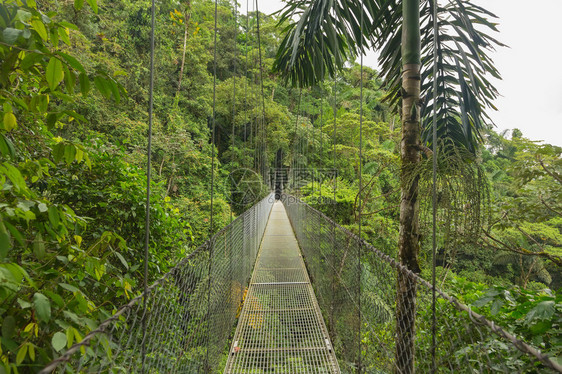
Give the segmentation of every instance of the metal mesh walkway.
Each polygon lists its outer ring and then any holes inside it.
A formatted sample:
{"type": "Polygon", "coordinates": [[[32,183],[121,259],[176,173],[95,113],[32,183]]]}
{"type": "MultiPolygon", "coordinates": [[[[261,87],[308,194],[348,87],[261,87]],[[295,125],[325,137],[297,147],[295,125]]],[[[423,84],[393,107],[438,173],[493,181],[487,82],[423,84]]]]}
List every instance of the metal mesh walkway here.
{"type": "Polygon", "coordinates": [[[282,203],[277,202],[274,206],[266,228],[261,248],[230,351],[225,373],[241,374],[246,373],[336,373],[340,372],[325,325],[306,271],[296,239],[282,203]]]}

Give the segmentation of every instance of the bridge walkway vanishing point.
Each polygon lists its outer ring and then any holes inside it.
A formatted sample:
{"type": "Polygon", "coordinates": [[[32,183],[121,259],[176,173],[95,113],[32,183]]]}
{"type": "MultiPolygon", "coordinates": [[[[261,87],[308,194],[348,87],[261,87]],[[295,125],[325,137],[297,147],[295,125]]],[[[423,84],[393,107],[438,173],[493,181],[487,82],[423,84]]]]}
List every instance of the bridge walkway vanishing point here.
{"type": "Polygon", "coordinates": [[[261,246],[229,354],[225,373],[230,374],[263,372],[274,373],[340,373],[339,368],[321,312],[319,307],[294,233],[283,204],[277,201],[274,205],[266,227],[261,246]]]}

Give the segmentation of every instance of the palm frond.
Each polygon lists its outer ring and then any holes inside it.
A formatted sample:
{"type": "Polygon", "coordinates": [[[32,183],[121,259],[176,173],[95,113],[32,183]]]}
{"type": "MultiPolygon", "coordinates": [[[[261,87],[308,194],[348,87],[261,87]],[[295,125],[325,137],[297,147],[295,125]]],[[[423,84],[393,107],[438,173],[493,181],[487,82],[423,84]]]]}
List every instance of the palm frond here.
{"type": "MultiPolygon", "coordinates": [[[[482,131],[491,121],[485,109],[496,109],[493,102],[499,94],[490,80],[490,76],[500,79],[499,73],[495,67],[489,54],[503,44],[491,36],[490,32],[497,32],[497,24],[491,21],[498,18],[489,11],[466,0],[449,0],[447,4],[438,6],[438,24],[437,61],[434,56],[433,11],[433,1],[425,0],[421,2],[422,80],[422,140],[430,147],[432,140],[432,116],[435,105],[437,112],[437,138],[449,140],[451,146],[465,148],[473,154],[482,138],[482,131]],[[437,90],[435,103],[433,99],[433,65],[437,63],[437,90]]],[[[397,105],[401,92],[401,64],[399,50],[401,34],[400,0],[388,0],[393,3],[397,14],[384,27],[379,35],[380,63],[388,92],[387,100],[393,105],[397,105]]]]}
{"type": "MultiPolygon", "coordinates": [[[[474,153],[483,130],[491,121],[486,113],[487,109],[496,109],[493,103],[498,94],[489,77],[501,78],[490,57],[490,52],[503,44],[489,34],[497,32],[496,15],[468,0],[448,0],[446,4],[438,6],[438,18],[439,38],[437,42],[437,60],[434,59],[433,26],[433,1],[422,0],[421,6],[422,98],[422,136],[425,143],[431,146],[432,111],[435,105],[437,112],[437,130],[439,139],[449,141],[451,146],[464,148],[474,153]],[[433,99],[433,64],[437,64],[437,90],[435,103],[433,99]]],[[[360,26],[362,4],[357,0],[289,0],[280,22],[290,22],[286,29],[287,33],[280,47],[274,67],[287,81],[297,86],[311,86],[323,80],[326,75],[331,76],[347,62],[353,58],[364,49],[372,45],[379,53],[379,63],[387,92],[387,101],[396,106],[401,97],[401,57],[402,13],[401,0],[370,0],[364,2],[363,33],[360,26]]]]}
{"type": "Polygon", "coordinates": [[[279,73],[286,81],[294,86],[309,87],[323,81],[326,76],[332,76],[343,67],[345,62],[352,60],[359,51],[365,50],[373,36],[370,32],[373,28],[373,14],[377,13],[371,5],[366,5],[367,12],[363,15],[363,33],[360,26],[363,3],[358,0],[289,0],[281,15],[279,25],[287,24],[284,30],[286,34],[281,43],[274,63],[273,70],[279,73]]]}

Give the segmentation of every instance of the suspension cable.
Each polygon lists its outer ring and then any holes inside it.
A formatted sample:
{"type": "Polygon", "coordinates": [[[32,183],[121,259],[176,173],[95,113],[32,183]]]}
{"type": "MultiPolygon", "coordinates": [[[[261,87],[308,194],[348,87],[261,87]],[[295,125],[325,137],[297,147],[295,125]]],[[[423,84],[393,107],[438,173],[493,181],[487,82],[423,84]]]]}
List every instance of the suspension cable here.
{"type": "MultiPolygon", "coordinates": [[[[211,141],[211,180],[210,211],[209,244],[208,284],[207,307],[207,316],[210,317],[211,309],[210,301],[211,297],[211,283],[213,259],[213,243],[212,239],[214,218],[214,180],[215,158],[216,113],[216,88],[217,66],[217,32],[218,4],[218,0],[215,0],[214,21],[214,49],[213,72],[213,101],[212,118],[211,141]]],[[[210,339],[210,326],[207,326],[207,339],[206,362],[208,366],[209,361],[210,339]]]]}
{"type": "Polygon", "coordinates": [[[262,177],[265,178],[266,158],[266,149],[267,143],[265,137],[266,133],[265,128],[265,100],[263,80],[263,73],[262,58],[261,47],[260,26],[259,7],[258,0],[255,0],[256,13],[257,29],[258,52],[259,58],[260,83],[262,99],[262,120],[260,137],[259,137],[261,145],[260,144],[260,149],[262,153],[261,167],[263,167],[262,172],[262,177]]]}
{"type": "Polygon", "coordinates": [[[333,190],[334,208],[334,221],[336,218],[336,210],[337,206],[336,199],[337,181],[337,177],[338,171],[337,173],[336,158],[336,147],[337,125],[337,71],[334,71],[334,80],[333,84],[334,92],[333,97],[334,95],[333,112],[334,117],[333,122],[333,156],[334,178],[333,190]]]}
{"type": "MultiPolygon", "coordinates": [[[[238,3],[237,5],[237,0],[234,0],[234,51],[233,74],[233,97],[232,120],[232,141],[231,139],[232,145],[232,152],[234,152],[235,142],[235,128],[236,122],[235,118],[236,112],[236,83],[237,65],[237,61],[238,53],[236,40],[237,40],[238,25],[237,14],[238,8],[237,10],[238,3]]],[[[231,154],[234,156],[234,153],[231,154]]]]}
{"type": "MultiPolygon", "coordinates": [[[[252,115],[253,119],[252,124],[252,143],[254,146],[254,170],[259,174],[260,157],[258,143],[259,136],[258,135],[258,127],[259,129],[258,116],[256,110],[257,102],[258,98],[255,89],[256,84],[257,86],[257,78],[255,74],[253,74],[252,79],[252,83],[254,84],[254,88],[252,94],[252,115]]],[[[257,56],[253,53],[253,66],[257,65],[257,56]]],[[[255,2],[252,0],[252,13],[256,12],[255,6],[255,2]]],[[[252,23],[252,30],[254,27],[254,23],[252,23]]]]}
{"type": "MultiPolygon", "coordinates": [[[[319,125],[320,133],[320,158],[322,159],[324,149],[323,146],[323,135],[322,131],[323,123],[323,99],[324,93],[323,89],[324,71],[324,61],[323,63],[324,55],[324,39],[322,36],[321,41],[322,60],[321,71],[321,78],[319,89],[320,87],[320,127],[319,125]]],[[[319,176],[320,178],[319,189],[320,199],[322,196],[322,189],[323,175],[320,174],[319,176]]],[[[319,200],[322,202],[322,199],[319,200]]]]}
{"type": "MultiPolygon", "coordinates": [[[[363,97],[364,81],[363,72],[364,68],[363,37],[364,7],[361,5],[360,28],[360,114],[359,137],[359,165],[358,169],[359,173],[359,206],[358,229],[358,237],[361,238],[362,230],[362,212],[363,208],[362,193],[362,153],[363,141],[362,137],[363,119],[363,97]]],[[[358,267],[357,271],[358,283],[358,293],[359,291],[358,304],[359,323],[358,330],[358,368],[359,374],[362,372],[361,345],[362,340],[361,337],[362,314],[361,307],[361,289],[362,277],[361,266],[362,244],[361,239],[357,248],[358,254],[358,267]]]]}
{"type": "Polygon", "coordinates": [[[433,42],[434,54],[433,77],[433,115],[432,138],[432,146],[433,150],[432,159],[432,345],[431,349],[432,361],[432,373],[436,373],[436,289],[436,254],[437,208],[437,191],[436,187],[437,179],[437,117],[437,85],[438,33],[438,0],[433,0],[433,24],[434,38],[433,42]]]}
{"type": "MultiPolygon", "coordinates": [[[[234,168],[235,142],[235,136],[236,114],[236,82],[238,49],[236,39],[237,41],[238,24],[237,17],[238,5],[237,0],[234,0],[234,52],[233,75],[233,92],[232,123],[231,144],[231,174],[234,170],[232,168],[234,168]]],[[[232,204],[229,204],[230,212],[230,222],[234,221],[233,220],[233,215],[232,204]]]]}
{"type": "Polygon", "coordinates": [[[246,151],[248,139],[248,134],[247,130],[248,124],[248,102],[247,98],[248,84],[248,46],[249,24],[249,0],[246,0],[246,22],[245,45],[245,74],[244,97],[244,141],[245,145],[243,150],[244,162],[244,166],[247,167],[246,160],[246,151]]]}
{"type": "Polygon", "coordinates": [[[143,305],[143,313],[142,322],[143,326],[142,339],[142,360],[141,373],[144,373],[146,357],[146,328],[147,306],[147,300],[149,296],[148,281],[148,263],[149,251],[150,229],[150,213],[151,191],[150,187],[151,177],[152,134],[153,120],[153,96],[154,87],[155,33],[155,0],[151,1],[151,20],[150,43],[150,63],[149,98],[149,109],[148,113],[149,117],[147,155],[147,179],[146,202],[145,225],[144,260],[144,273],[143,286],[144,290],[143,305]]]}
{"type": "Polygon", "coordinates": [[[300,113],[300,109],[302,94],[302,87],[299,92],[299,95],[297,105],[297,109],[295,123],[293,151],[293,166],[292,170],[293,178],[293,188],[297,189],[296,188],[297,184],[296,178],[298,158],[297,159],[298,145],[297,146],[298,138],[298,122],[300,113]]]}

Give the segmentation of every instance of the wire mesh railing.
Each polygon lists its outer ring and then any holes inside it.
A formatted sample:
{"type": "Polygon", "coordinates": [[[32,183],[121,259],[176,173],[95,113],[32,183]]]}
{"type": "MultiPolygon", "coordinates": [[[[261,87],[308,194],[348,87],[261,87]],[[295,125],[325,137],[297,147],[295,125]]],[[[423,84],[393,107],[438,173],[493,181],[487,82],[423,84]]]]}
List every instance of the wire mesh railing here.
{"type": "Polygon", "coordinates": [[[522,341],[440,290],[436,289],[436,324],[435,335],[436,343],[433,352],[432,305],[432,288],[431,284],[333,221],[322,213],[293,196],[283,195],[282,199],[298,240],[330,334],[342,373],[489,373],[493,372],[516,373],[562,372],[561,366],[532,346],[522,341]]]}
{"type": "Polygon", "coordinates": [[[238,217],[192,253],[150,287],[144,307],[144,293],[133,299],[67,351],[44,368],[41,373],[61,372],[82,373],[207,373],[222,372],[228,353],[228,339],[234,331],[234,325],[251,273],[274,200],[271,194],[238,217]]]}

